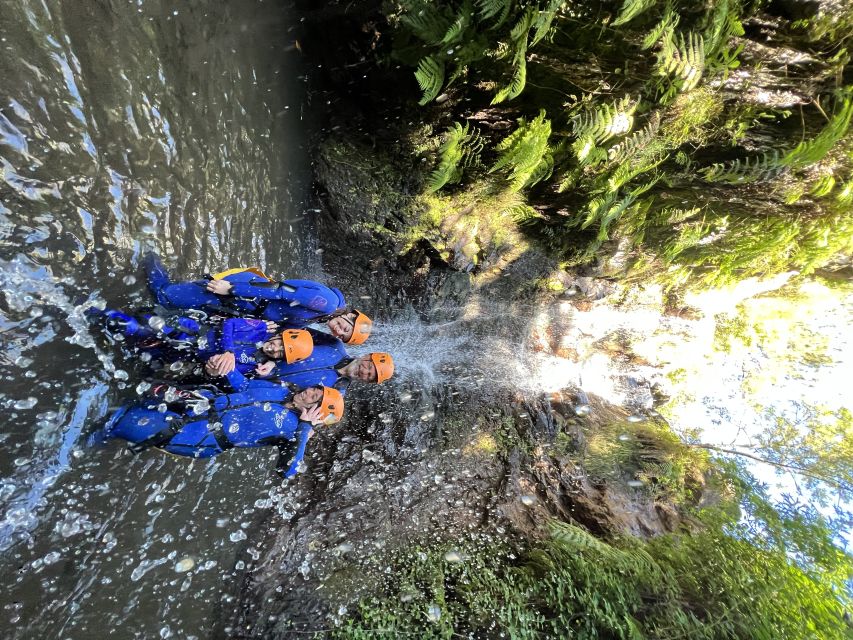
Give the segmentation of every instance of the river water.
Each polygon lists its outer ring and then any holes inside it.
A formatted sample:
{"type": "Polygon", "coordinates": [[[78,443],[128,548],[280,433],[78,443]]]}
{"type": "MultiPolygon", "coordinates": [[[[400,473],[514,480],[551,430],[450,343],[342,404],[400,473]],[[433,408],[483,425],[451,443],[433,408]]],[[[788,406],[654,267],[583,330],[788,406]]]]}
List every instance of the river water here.
{"type": "Polygon", "coordinates": [[[114,406],[134,394],[135,374],[130,364],[88,329],[81,312],[95,299],[120,307],[150,303],[138,265],[144,250],[155,249],[178,275],[190,275],[246,263],[264,265],[273,272],[299,275],[312,266],[307,154],[302,136],[306,117],[298,57],[286,10],[276,3],[252,0],[162,2],[157,0],[0,0],[0,334],[2,338],[0,416],[0,636],[5,638],[206,637],[231,606],[226,595],[256,555],[246,539],[276,484],[265,452],[235,452],[222,462],[188,462],[161,455],[128,456],[119,445],[93,450],[84,447],[86,433],[114,406]]]}

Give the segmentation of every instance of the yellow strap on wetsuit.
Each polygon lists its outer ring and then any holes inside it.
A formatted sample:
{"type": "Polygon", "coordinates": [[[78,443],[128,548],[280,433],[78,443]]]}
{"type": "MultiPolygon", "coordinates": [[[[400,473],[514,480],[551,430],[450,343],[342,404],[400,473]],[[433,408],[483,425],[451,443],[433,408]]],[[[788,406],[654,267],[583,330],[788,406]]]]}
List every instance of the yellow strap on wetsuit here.
{"type": "Polygon", "coordinates": [[[244,272],[250,272],[261,277],[270,282],[274,280],[265,274],[257,267],[250,267],[248,268],[233,268],[213,275],[214,280],[222,280],[231,275],[244,272]]]}

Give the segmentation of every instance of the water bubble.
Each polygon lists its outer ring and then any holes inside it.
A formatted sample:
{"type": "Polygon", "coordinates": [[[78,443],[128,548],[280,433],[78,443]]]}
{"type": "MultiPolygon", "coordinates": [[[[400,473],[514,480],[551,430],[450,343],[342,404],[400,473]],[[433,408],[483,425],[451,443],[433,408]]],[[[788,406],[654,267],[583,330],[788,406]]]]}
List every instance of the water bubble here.
{"type": "Polygon", "coordinates": [[[130,286],[136,283],[136,277],[132,275],[128,275],[123,278],[123,283],[126,285],[130,286]]]}
{"type": "Polygon", "coordinates": [[[231,533],[229,537],[230,541],[235,543],[247,539],[246,533],[242,530],[238,530],[238,531],[231,533]]]}
{"type": "Polygon", "coordinates": [[[179,561],[175,565],[175,571],[178,573],[184,573],[190,570],[195,566],[195,561],[189,557],[185,557],[179,561]]]}
{"type": "Polygon", "coordinates": [[[164,403],[160,403],[157,407],[157,411],[160,413],[165,413],[167,409],[167,405],[164,403]]]}
{"type": "Polygon", "coordinates": [[[42,316],[43,314],[43,310],[39,307],[32,307],[29,312],[29,316],[32,318],[37,318],[42,316]]]}
{"type": "Polygon", "coordinates": [[[534,496],[528,495],[521,495],[520,498],[521,503],[526,506],[530,506],[534,504],[536,502],[536,498],[534,496]]]}
{"type": "Polygon", "coordinates": [[[127,371],[120,369],[114,370],[113,376],[116,380],[120,380],[124,381],[129,379],[129,375],[127,371]]]}
{"type": "Polygon", "coordinates": [[[462,554],[455,550],[450,550],[444,554],[445,561],[453,563],[457,563],[461,562],[465,559],[462,554]]]}
{"type": "Polygon", "coordinates": [[[590,406],[586,404],[579,404],[574,407],[574,411],[576,415],[581,416],[585,416],[589,414],[591,410],[590,406]]]}
{"type": "Polygon", "coordinates": [[[399,397],[400,401],[403,402],[407,402],[411,400],[412,396],[412,394],[408,392],[403,392],[399,397]]]}
{"type": "Polygon", "coordinates": [[[146,352],[141,352],[138,356],[141,362],[148,362],[152,360],[152,356],[150,353],[146,352]]]}
{"type": "Polygon", "coordinates": [[[159,316],[154,315],[149,318],[148,323],[149,327],[156,331],[160,331],[165,325],[165,321],[159,316]]]}
{"type": "Polygon", "coordinates": [[[622,434],[618,436],[618,440],[625,442],[625,441],[629,441],[632,439],[630,435],[626,434],[622,434]]]}
{"type": "Polygon", "coordinates": [[[628,487],[637,488],[645,486],[643,482],[639,480],[631,480],[627,482],[628,487]]]}
{"type": "Polygon", "coordinates": [[[270,411],[272,407],[271,408],[271,403],[267,402],[266,401],[263,405],[263,410],[266,412],[270,411]]]}
{"type": "Polygon", "coordinates": [[[136,387],[136,392],[138,395],[142,395],[151,388],[151,384],[144,381],[139,383],[136,387]]]}
{"type": "Polygon", "coordinates": [[[634,414],[629,416],[628,415],[627,421],[633,423],[637,423],[642,422],[645,420],[645,416],[638,414],[634,414]]]}
{"type": "Polygon", "coordinates": [[[420,416],[420,420],[423,421],[427,421],[433,418],[436,412],[432,411],[428,411],[426,412],[420,416]]]}
{"type": "Polygon", "coordinates": [[[169,367],[169,370],[174,371],[178,371],[183,368],[183,362],[181,361],[175,361],[177,362],[173,362],[169,367]]]}
{"type": "Polygon", "coordinates": [[[164,394],[164,399],[166,403],[170,403],[175,401],[178,397],[178,391],[173,387],[169,386],[166,390],[164,394]]]}
{"type": "Polygon", "coordinates": [[[341,554],[345,554],[351,552],[353,549],[353,545],[344,541],[335,547],[335,551],[341,554]]]}
{"type": "Polygon", "coordinates": [[[228,433],[236,433],[239,429],[239,425],[237,424],[232,424],[228,429],[228,433]]]}
{"type": "Polygon", "coordinates": [[[441,608],[435,604],[431,604],[427,609],[426,615],[429,622],[437,622],[441,619],[442,612],[441,608]]]}
{"type": "Polygon", "coordinates": [[[30,397],[16,401],[13,406],[15,410],[27,410],[33,408],[38,402],[37,398],[30,396],[30,397]]]}

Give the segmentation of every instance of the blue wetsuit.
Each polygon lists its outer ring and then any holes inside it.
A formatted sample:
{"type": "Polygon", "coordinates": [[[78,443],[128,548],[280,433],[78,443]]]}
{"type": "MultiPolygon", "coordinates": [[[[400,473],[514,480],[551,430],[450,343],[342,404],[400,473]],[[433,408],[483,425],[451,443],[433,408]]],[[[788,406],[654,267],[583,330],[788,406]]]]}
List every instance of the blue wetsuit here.
{"type": "Polygon", "coordinates": [[[271,282],[249,271],[232,274],[224,278],[233,285],[229,295],[219,296],[206,290],[207,280],[172,283],[169,275],[156,256],[148,254],[145,259],[145,267],[150,289],[159,303],[167,308],[180,309],[199,309],[209,313],[228,313],[234,315],[253,316],[274,321],[287,328],[301,328],[322,317],[346,306],[343,294],[338,290],[310,280],[287,280],[279,282],[271,282]]]}
{"type": "Polygon", "coordinates": [[[270,375],[282,381],[291,383],[301,387],[320,385],[335,387],[344,395],[349,382],[348,378],[341,377],[337,370],[352,361],[341,341],[328,334],[311,329],[308,329],[312,336],[314,347],[310,356],[304,360],[290,364],[283,361],[276,362],[276,367],[270,375]]]}
{"type": "Polygon", "coordinates": [[[229,351],[235,354],[235,365],[242,374],[252,372],[258,363],[268,360],[260,350],[260,345],[272,336],[263,320],[248,318],[228,318],[218,327],[204,329],[194,318],[186,317],[171,318],[168,323],[155,331],[149,324],[152,314],[129,315],[121,311],[108,309],[101,311],[90,309],[88,314],[102,317],[111,331],[120,333],[129,339],[133,347],[165,362],[190,361],[204,362],[213,355],[229,351]]]}
{"type": "Polygon", "coordinates": [[[163,400],[156,398],[141,401],[122,407],[113,415],[103,430],[104,438],[120,438],[137,444],[156,441],[155,446],[177,455],[199,458],[213,457],[234,446],[243,448],[278,445],[283,455],[289,442],[296,441],[298,449],[291,460],[279,460],[279,469],[286,478],[294,475],[303,455],[313,425],[299,421],[298,414],[284,406],[294,395],[287,386],[268,381],[247,379],[235,370],[226,376],[234,391],[228,394],[203,390],[195,392],[200,398],[194,406],[186,401],[168,404],[165,412],[157,411],[163,400]]]}

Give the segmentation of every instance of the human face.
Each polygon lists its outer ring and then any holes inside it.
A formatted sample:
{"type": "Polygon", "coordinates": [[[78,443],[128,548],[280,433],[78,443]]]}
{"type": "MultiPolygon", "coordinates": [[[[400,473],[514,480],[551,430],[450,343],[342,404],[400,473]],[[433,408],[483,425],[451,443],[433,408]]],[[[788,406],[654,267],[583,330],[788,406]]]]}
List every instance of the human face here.
{"type": "Polygon", "coordinates": [[[323,396],[323,389],[319,387],[310,387],[295,394],[293,400],[295,406],[301,409],[309,408],[315,405],[321,401],[323,396]]]}
{"type": "Polygon", "coordinates": [[[268,357],[274,359],[279,360],[284,357],[284,349],[282,339],[280,336],[276,336],[263,343],[262,348],[263,353],[268,357]]]}
{"type": "Polygon", "coordinates": [[[355,377],[359,380],[366,382],[375,382],[377,379],[377,372],[374,363],[371,361],[369,356],[363,356],[358,359],[358,367],[356,371],[355,377]]]}
{"type": "Polygon", "coordinates": [[[326,323],[333,336],[342,341],[346,342],[352,335],[356,314],[351,312],[331,319],[326,323]]]}

